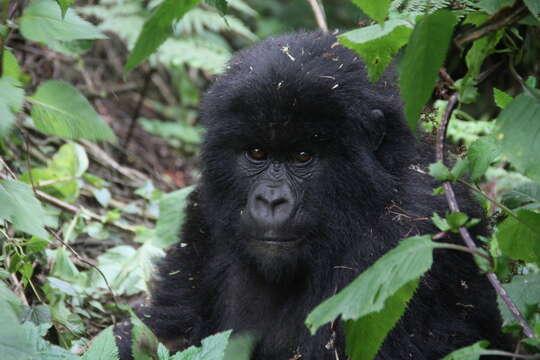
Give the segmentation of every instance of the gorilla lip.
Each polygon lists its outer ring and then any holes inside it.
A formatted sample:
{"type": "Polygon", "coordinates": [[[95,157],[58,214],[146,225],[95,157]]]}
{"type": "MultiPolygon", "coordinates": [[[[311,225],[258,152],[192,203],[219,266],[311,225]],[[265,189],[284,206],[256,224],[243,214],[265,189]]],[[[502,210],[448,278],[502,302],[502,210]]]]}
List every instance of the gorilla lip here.
{"type": "Polygon", "coordinates": [[[303,239],[304,238],[288,238],[268,237],[265,237],[261,238],[257,238],[255,239],[257,242],[273,246],[289,247],[293,247],[301,243],[303,239]]]}

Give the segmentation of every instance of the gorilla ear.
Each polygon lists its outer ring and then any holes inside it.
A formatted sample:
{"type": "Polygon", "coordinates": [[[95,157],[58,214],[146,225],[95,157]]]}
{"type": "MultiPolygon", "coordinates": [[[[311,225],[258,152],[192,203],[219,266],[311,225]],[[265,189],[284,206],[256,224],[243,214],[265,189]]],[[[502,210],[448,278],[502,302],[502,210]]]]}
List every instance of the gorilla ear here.
{"type": "Polygon", "coordinates": [[[370,144],[371,151],[376,151],[382,143],[386,134],[386,120],[383,112],[379,109],[374,109],[370,111],[367,121],[362,125],[367,133],[370,144]]]}

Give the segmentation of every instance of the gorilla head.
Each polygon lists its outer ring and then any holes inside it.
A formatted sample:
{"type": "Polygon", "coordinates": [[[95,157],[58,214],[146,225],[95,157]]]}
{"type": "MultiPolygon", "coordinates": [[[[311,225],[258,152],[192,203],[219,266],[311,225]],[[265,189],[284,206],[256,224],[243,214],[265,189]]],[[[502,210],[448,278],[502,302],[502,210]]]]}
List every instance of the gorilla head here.
{"type": "MultiPolygon", "coordinates": [[[[405,123],[391,71],[376,84],[369,83],[363,65],[354,53],[337,44],[335,37],[316,33],[301,33],[270,38],[236,55],[225,72],[210,89],[202,105],[203,120],[207,130],[202,151],[203,172],[200,184],[190,197],[181,236],[183,244],[172,247],[161,264],[151,291],[152,303],[141,311],[143,320],[163,340],[186,339],[189,344],[196,344],[209,335],[229,329],[256,334],[258,341],[251,360],[280,360],[300,357],[313,360],[345,359],[345,335],[339,323],[323,327],[312,337],[303,323],[309,311],[344,287],[405,237],[437,231],[428,220],[433,212],[444,213],[448,207],[442,196],[432,196],[433,179],[414,170],[431,162],[431,151],[416,143],[405,123]]],[[[482,339],[501,345],[500,322],[493,290],[470,256],[455,252],[439,252],[430,271],[422,280],[404,316],[388,336],[377,356],[377,360],[438,359],[454,350],[482,339]]],[[[462,210],[475,217],[480,217],[477,206],[461,191],[458,195],[462,210]]],[[[128,334],[120,339],[121,359],[129,359],[130,341],[128,334]]],[[[458,241],[454,234],[447,241],[458,241]]]]}
{"type": "Polygon", "coordinates": [[[402,118],[397,90],[393,86],[394,81],[388,75],[376,84],[368,83],[363,65],[355,54],[339,45],[333,37],[312,32],[268,39],[261,44],[238,54],[207,94],[203,104],[203,120],[208,130],[203,148],[203,188],[205,210],[211,212],[211,230],[236,256],[240,256],[268,280],[279,281],[301,275],[328,258],[329,254],[342,254],[356,229],[367,231],[372,214],[380,214],[394,191],[396,180],[414,149],[414,141],[402,118]],[[325,259],[316,259],[321,252],[325,259]]]}

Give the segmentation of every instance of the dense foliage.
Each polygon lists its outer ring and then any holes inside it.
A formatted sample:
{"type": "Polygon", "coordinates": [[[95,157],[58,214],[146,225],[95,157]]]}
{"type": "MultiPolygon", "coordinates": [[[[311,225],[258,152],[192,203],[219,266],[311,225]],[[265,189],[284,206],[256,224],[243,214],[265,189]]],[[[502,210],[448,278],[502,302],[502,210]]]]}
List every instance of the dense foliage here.
{"type": "MultiPolygon", "coordinates": [[[[232,52],[255,41],[258,36],[315,24],[308,2],[223,0],[103,1],[44,0],[20,1],[0,0],[0,320],[0,352],[2,359],[116,359],[117,351],[110,325],[130,310],[126,303],[139,303],[153,272],[153,264],[177,238],[185,199],[198,175],[192,156],[197,153],[201,133],[196,110],[200,95],[214,75],[219,74],[232,52]],[[300,13],[294,20],[277,20],[288,13],[300,13]],[[152,145],[158,156],[147,157],[152,145]]],[[[490,354],[529,359],[540,359],[540,120],[540,0],[384,0],[356,0],[327,2],[328,24],[357,29],[339,34],[339,42],[357,52],[365,63],[374,82],[395,59],[405,111],[410,127],[435,144],[439,161],[430,167],[430,174],[442,183],[434,192],[448,196],[449,212],[432,216],[441,233],[406,239],[362,274],[349,286],[317,307],[305,321],[311,332],[339,317],[346,322],[348,351],[352,359],[373,359],[388,332],[403,313],[422,275],[431,267],[434,248],[470,252],[498,292],[504,330],[517,338],[516,354],[505,353],[480,342],[448,355],[445,359],[474,359],[490,354]],[[459,211],[459,204],[452,199],[452,185],[458,181],[472,190],[484,207],[491,223],[490,237],[479,239],[483,247],[476,247],[466,229],[479,221],[459,211]],[[444,243],[444,236],[452,231],[462,234],[463,247],[444,243]],[[457,155],[452,159],[442,150],[444,138],[455,145],[457,155]],[[370,328],[369,339],[357,335],[370,328]]],[[[201,345],[173,355],[132,315],[135,358],[140,359],[247,359],[251,341],[225,332],[207,338],[201,345]]]]}

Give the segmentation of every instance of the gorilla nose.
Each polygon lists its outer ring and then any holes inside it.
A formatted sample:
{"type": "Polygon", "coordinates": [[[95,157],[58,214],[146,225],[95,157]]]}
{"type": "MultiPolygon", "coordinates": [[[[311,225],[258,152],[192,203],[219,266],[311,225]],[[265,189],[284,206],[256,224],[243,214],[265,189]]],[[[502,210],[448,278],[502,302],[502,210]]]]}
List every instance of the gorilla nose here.
{"type": "Polygon", "coordinates": [[[285,223],[290,217],[292,213],[294,205],[294,201],[292,193],[289,186],[284,184],[263,184],[257,185],[250,196],[249,207],[249,211],[252,218],[258,226],[265,228],[275,228],[285,223]]]}

